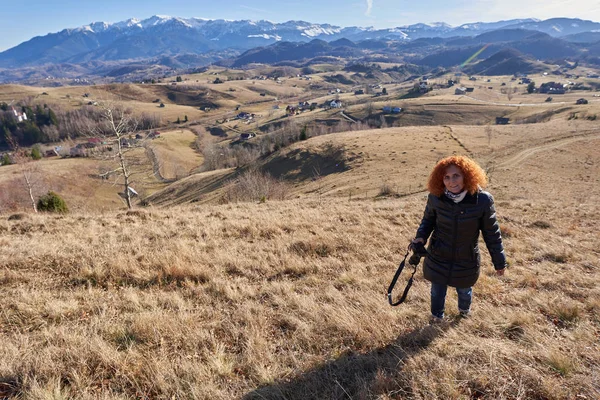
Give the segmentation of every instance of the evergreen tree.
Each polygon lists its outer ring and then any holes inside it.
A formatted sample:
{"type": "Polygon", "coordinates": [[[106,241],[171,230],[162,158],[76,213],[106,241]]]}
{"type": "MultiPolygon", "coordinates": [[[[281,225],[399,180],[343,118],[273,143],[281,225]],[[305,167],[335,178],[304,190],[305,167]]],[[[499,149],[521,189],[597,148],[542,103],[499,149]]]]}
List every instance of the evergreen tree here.
{"type": "Polygon", "coordinates": [[[63,198],[54,192],[50,191],[45,195],[40,197],[37,204],[37,209],[40,211],[62,213],[68,213],[68,208],[63,198]]]}
{"type": "Polygon", "coordinates": [[[299,140],[302,141],[306,140],[308,139],[307,132],[307,127],[305,124],[300,133],[299,140]]]}
{"type": "Polygon", "coordinates": [[[2,159],[0,161],[0,165],[4,166],[5,165],[10,165],[12,164],[12,160],[10,158],[8,154],[4,154],[2,157],[2,159]]]}
{"type": "Polygon", "coordinates": [[[39,145],[35,145],[32,147],[31,154],[31,158],[34,160],[38,160],[42,158],[41,150],[39,145]]]}
{"type": "Polygon", "coordinates": [[[22,130],[22,140],[21,144],[27,146],[33,145],[35,143],[43,142],[44,136],[38,126],[33,122],[28,120],[24,122],[24,126],[22,130]]]}
{"type": "Polygon", "coordinates": [[[56,126],[58,126],[58,120],[56,115],[53,110],[49,108],[48,111],[48,119],[49,124],[56,126]]]}

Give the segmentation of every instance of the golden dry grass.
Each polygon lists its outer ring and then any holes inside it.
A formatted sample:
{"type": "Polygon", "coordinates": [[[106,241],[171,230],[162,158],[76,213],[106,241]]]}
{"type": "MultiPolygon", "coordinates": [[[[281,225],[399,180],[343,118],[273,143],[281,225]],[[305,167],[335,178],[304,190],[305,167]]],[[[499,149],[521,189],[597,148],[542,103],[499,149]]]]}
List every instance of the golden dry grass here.
{"type": "Polygon", "coordinates": [[[152,141],[152,147],[154,148],[157,159],[159,160],[161,176],[166,179],[175,179],[187,176],[191,170],[202,164],[203,158],[193,147],[196,137],[194,133],[186,129],[177,129],[179,130],[161,131],[161,137],[152,141]]]}
{"type": "MultiPolygon", "coordinates": [[[[495,278],[487,254],[483,254],[483,274],[476,287],[472,318],[456,319],[456,295],[450,292],[447,304],[450,323],[428,326],[429,286],[419,273],[406,304],[393,309],[386,304],[385,289],[421,217],[425,198],[423,193],[401,198],[308,196],[280,202],[182,206],[107,213],[74,213],[65,216],[6,214],[0,221],[0,283],[2,287],[0,389],[3,395],[26,398],[291,399],[370,398],[391,399],[591,399],[600,397],[600,332],[598,274],[600,257],[595,226],[600,218],[596,199],[600,193],[598,139],[589,137],[533,152],[492,171],[491,190],[495,197],[510,267],[506,277],[495,278]]],[[[390,162],[393,143],[404,140],[396,130],[357,133],[372,141],[363,151],[381,168],[386,164],[392,176],[402,157],[390,162]]],[[[412,160],[434,161],[431,145],[452,151],[454,144],[438,129],[424,132],[412,160]]],[[[516,139],[513,155],[550,137],[541,131],[528,140],[516,139]]],[[[430,166],[406,171],[404,182],[420,185],[430,166]]],[[[460,138],[481,151],[483,163],[486,138],[464,132],[460,138]]],[[[339,137],[350,147],[358,145],[350,132],[339,137]]],[[[371,173],[366,156],[353,173],[365,168],[371,173]]],[[[343,173],[330,175],[342,186],[343,173]]],[[[307,145],[319,147],[322,136],[307,145]]]]}

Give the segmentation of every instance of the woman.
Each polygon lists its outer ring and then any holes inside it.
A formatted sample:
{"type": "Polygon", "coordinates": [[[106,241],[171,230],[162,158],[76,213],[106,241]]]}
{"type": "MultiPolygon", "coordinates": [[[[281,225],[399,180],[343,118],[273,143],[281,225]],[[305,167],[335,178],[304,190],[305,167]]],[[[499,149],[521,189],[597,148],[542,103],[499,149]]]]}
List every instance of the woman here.
{"type": "Polygon", "coordinates": [[[498,276],[503,275],[506,267],[506,260],[492,195],[482,190],[487,182],[486,174],[476,162],[465,156],[450,156],[438,162],[431,173],[427,184],[429,192],[426,208],[415,238],[412,242],[412,246],[424,245],[430,236],[427,255],[424,262],[424,277],[431,282],[431,310],[433,322],[443,321],[447,286],[455,287],[458,295],[458,306],[460,315],[465,317],[469,315],[472,301],[472,287],[478,279],[480,272],[480,258],[478,242],[480,230],[498,276]]]}

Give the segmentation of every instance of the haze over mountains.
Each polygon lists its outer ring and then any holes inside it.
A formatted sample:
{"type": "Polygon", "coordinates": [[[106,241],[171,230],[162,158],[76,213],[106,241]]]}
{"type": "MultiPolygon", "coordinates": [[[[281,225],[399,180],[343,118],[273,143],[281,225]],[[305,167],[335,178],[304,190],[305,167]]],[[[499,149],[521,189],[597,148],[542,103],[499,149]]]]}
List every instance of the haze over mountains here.
{"type": "Polygon", "coordinates": [[[393,62],[407,62],[430,67],[448,67],[459,64],[483,46],[488,45],[478,58],[482,60],[507,47],[534,59],[547,60],[566,58],[596,62],[600,55],[600,23],[578,19],[556,18],[543,21],[532,19],[511,20],[488,23],[470,23],[455,27],[444,23],[411,25],[386,29],[343,27],[299,21],[276,23],[265,21],[234,21],[154,16],[145,20],[132,19],[112,24],[99,22],[34,38],[0,54],[0,82],[22,81],[32,83],[48,76],[72,78],[103,77],[125,80],[164,73],[168,69],[196,68],[217,62],[230,66],[241,67],[249,63],[279,63],[287,61],[309,62],[314,57],[332,56],[358,61],[381,59],[393,62]]]}

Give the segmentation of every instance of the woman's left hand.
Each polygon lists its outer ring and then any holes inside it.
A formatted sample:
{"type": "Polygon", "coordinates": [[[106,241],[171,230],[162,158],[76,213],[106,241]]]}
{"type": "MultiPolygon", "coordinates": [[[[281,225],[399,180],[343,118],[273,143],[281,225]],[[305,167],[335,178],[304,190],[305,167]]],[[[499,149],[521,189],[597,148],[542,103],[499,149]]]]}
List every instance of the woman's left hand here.
{"type": "Polygon", "coordinates": [[[496,270],[496,275],[499,276],[503,276],[505,273],[506,268],[502,268],[504,269],[496,270]]]}

